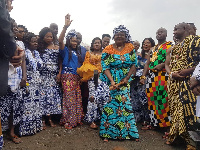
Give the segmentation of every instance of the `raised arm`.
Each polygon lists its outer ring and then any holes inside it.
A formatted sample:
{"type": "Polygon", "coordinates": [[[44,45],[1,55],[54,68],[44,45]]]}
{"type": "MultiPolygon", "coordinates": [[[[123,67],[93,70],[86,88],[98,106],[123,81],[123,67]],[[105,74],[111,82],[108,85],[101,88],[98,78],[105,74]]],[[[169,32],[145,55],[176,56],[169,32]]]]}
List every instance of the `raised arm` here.
{"type": "Polygon", "coordinates": [[[171,71],[170,70],[169,66],[171,58],[170,57],[171,52],[172,48],[173,47],[170,47],[167,52],[166,56],[165,67],[167,73],[170,74],[171,71]]]}
{"type": "Polygon", "coordinates": [[[61,33],[58,40],[59,42],[59,46],[60,50],[63,50],[64,48],[64,41],[63,43],[65,35],[67,29],[70,25],[72,21],[71,19],[70,21],[70,16],[68,13],[65,17],[65,24],[61,33]]]}

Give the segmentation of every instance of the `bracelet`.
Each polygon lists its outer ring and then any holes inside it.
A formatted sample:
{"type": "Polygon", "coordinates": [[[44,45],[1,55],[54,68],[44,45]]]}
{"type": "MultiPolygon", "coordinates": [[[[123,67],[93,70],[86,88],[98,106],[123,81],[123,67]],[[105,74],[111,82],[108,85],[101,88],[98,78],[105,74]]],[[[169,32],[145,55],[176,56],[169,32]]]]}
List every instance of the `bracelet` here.
{"type": "Polygon", "coordinates": [[[172,79],[173,78],[172,75],[174,72],[170,72],[169,75],[170,78],[172,79]]]}
{"type": "Polygon", "coordinates": [[[146,76],[143,76],[143,75],[139,78],[142,79],[146,79],[146,76]]]}

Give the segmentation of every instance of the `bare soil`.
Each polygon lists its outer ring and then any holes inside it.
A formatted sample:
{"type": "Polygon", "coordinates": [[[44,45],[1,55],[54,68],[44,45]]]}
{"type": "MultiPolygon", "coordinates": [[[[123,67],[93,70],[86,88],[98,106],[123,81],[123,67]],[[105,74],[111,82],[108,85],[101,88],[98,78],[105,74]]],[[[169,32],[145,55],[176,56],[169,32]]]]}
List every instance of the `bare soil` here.
{"type": "Polygon", "coordinates": [[[119,141],[117,140],[111,140],[108,142],[104,142],[99,136],[99,130],[90,129],[88,125],[84,125],[68,130],[62,127],[57,124],[57,127],[47,127],[47,129],[40,132],[35,135],[31,136],[25,136],[21,138],[23,142],[19,144],[15,144],[11,141],[5,135],[4,138],[5,143],[4,150],[112,150],[116,146],[120,146],[126,148],[126,150],[184,150],[186,145],[182,140],[178,140],[178,144],[171,146],[164,144],[166,140],[162,139],[163,132],[156,130],[149,130],[145,131],[141,130],[142,125],[138,124],[138,127],[140,136],[140,140],[139,142],[128,140],[119,141]]]}

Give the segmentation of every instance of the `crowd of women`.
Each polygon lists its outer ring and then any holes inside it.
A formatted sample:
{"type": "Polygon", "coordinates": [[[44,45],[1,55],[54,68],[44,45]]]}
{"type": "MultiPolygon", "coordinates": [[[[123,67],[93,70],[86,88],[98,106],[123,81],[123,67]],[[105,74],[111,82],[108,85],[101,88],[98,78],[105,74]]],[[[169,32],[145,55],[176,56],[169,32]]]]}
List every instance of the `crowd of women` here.
{"type": "MultiPolygon", "coordinates": [[[[113,29],[113,37],[114,43],[110,45],[108,41],[106,47],[102,48],[102,39],[96,36],[92,41],[89,52],[80,45],[82,38],[81,34],[74,30],[70,30],[65,37],[66,32],[71,23],[70,14],[65,15],[65,23],[58,39],[57,37],[58,27],[56,24],[51,24],[50,27],[45,27],[36,35],[30,32],[22,25],[18,25],[12,19],[12,27],[16,40],[17,45],[26,52],[20,67],[14,68],[10,62],[9,79],[8,77],[9,88],[5,96],[0,97],[1,119],[2,130],[5,131],[9,129],[9,137],[15,143],[20,143],[22,139],[18,136],[32,135],[46,128],[47,123],[52,127],[56,127],[51,116],[61,114],[60,125],[69,130],[86,122],[92,129],[97,129],[98,122],[100,127],[99,134],[106,143],[109,139],[127,139],[139,141],[139,135],[136,123],[142,123],[142,130],[152,130],[156,128],[166,128],[163,138],[167,139],[166,144],[172,144],[178,135],[185,139],[187,145],[187,149],[196,149],[196,144],[191,138],[188,132],[196,121],[198,116],[196,116],[196,95],[199,91],[199,69],[195,68],[199,62],[199,45],[200,37],[195,35],[196,29],[193,24],[183,23],[177,24],[174,29],[174,43],[166,40],[167,34],[167,30],[163,28],[159,28],[156,33],[156,38],[159,43],[155,45],[153,38],[145,38],[142,43],[141,52],[137,52],[141,44],[137,41],[132,41],[129,31],[125,26],[121,25],[113,29]],[[83,112],[83,105],[87,104],[81,99],[85,93],[88,97],[87,109],[83,112]],[[190,77],[193,76],[190,83],[190,77]]],[[[110,40],[109,34],[105,37],[110,40]]]]}

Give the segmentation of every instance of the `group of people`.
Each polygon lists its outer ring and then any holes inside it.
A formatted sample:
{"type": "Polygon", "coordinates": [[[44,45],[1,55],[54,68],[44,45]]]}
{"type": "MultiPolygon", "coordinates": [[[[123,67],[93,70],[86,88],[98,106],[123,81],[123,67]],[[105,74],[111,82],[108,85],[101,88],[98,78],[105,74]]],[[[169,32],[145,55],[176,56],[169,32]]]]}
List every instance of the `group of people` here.
{"type": "MultiPolygon", "coordinates": [[[[196,144],[190,136],[188,131],[191,130],[200,115],[199,97],[195,97],[200,94],[200,68],[199,59],[200,37],[196,35],[196,27],[190,23],[180,23],[174,26],[174,42],[166,41],[167,31],[165,28],[159,28],[156,33],[157,45],[152,38],[145,38],[142,43],[141,52],[138,51],[140,44],[138,41],[132,41],[129,31],[124,25],[120,25],[113,30],[113,37],[114,43],[109,45],[111,37],[109,34],[103,34],[102,38],[96,37],[92,40],[90,50],[86,50],[81,44],[82,36],[79,31],[71,30],[66,34],[68,28],[72,22],[68,13],[65,17],[65,23],[58,38],[58,28],[57,24],[53,23],[48,27],[44,27],[37,35],[28,31],[24,25],[17,25],[14,19],[10,19],[10,27],[15,38],[15,55],[9,61],[9,66],[7,82],[6,94],[1,94],[0,100],[1,118],[1,128],[4,132],[9,129],[9,137],[15,143],[20,143],[22,139],[18,136],[32,135],[42,130],[45,130],[47,121],[52,128],[56,126],[52,119],[53,115],[57,115],[61,114],[60,125],[69,130],[84,123],[88,123],[90,128],[97,129],[99,124],[99,134],[106,143],[110,139],[127,139],[139,141],[139,135],[136,123],[142,123],[142,130],[152,130],[156,128],[164,128],[165,133],[163,137],[168,145],[173,143],[177,136],[181,136],[187,143],[187,150],[196,150],[196,144]],[[23,53],[25,56],[19,58],[23,53]]],[[[10,5],[7,4],[7,10],[11,9],[10,5]]],[[[1,135],[1,144],[4,137],[1,135]]]]}

